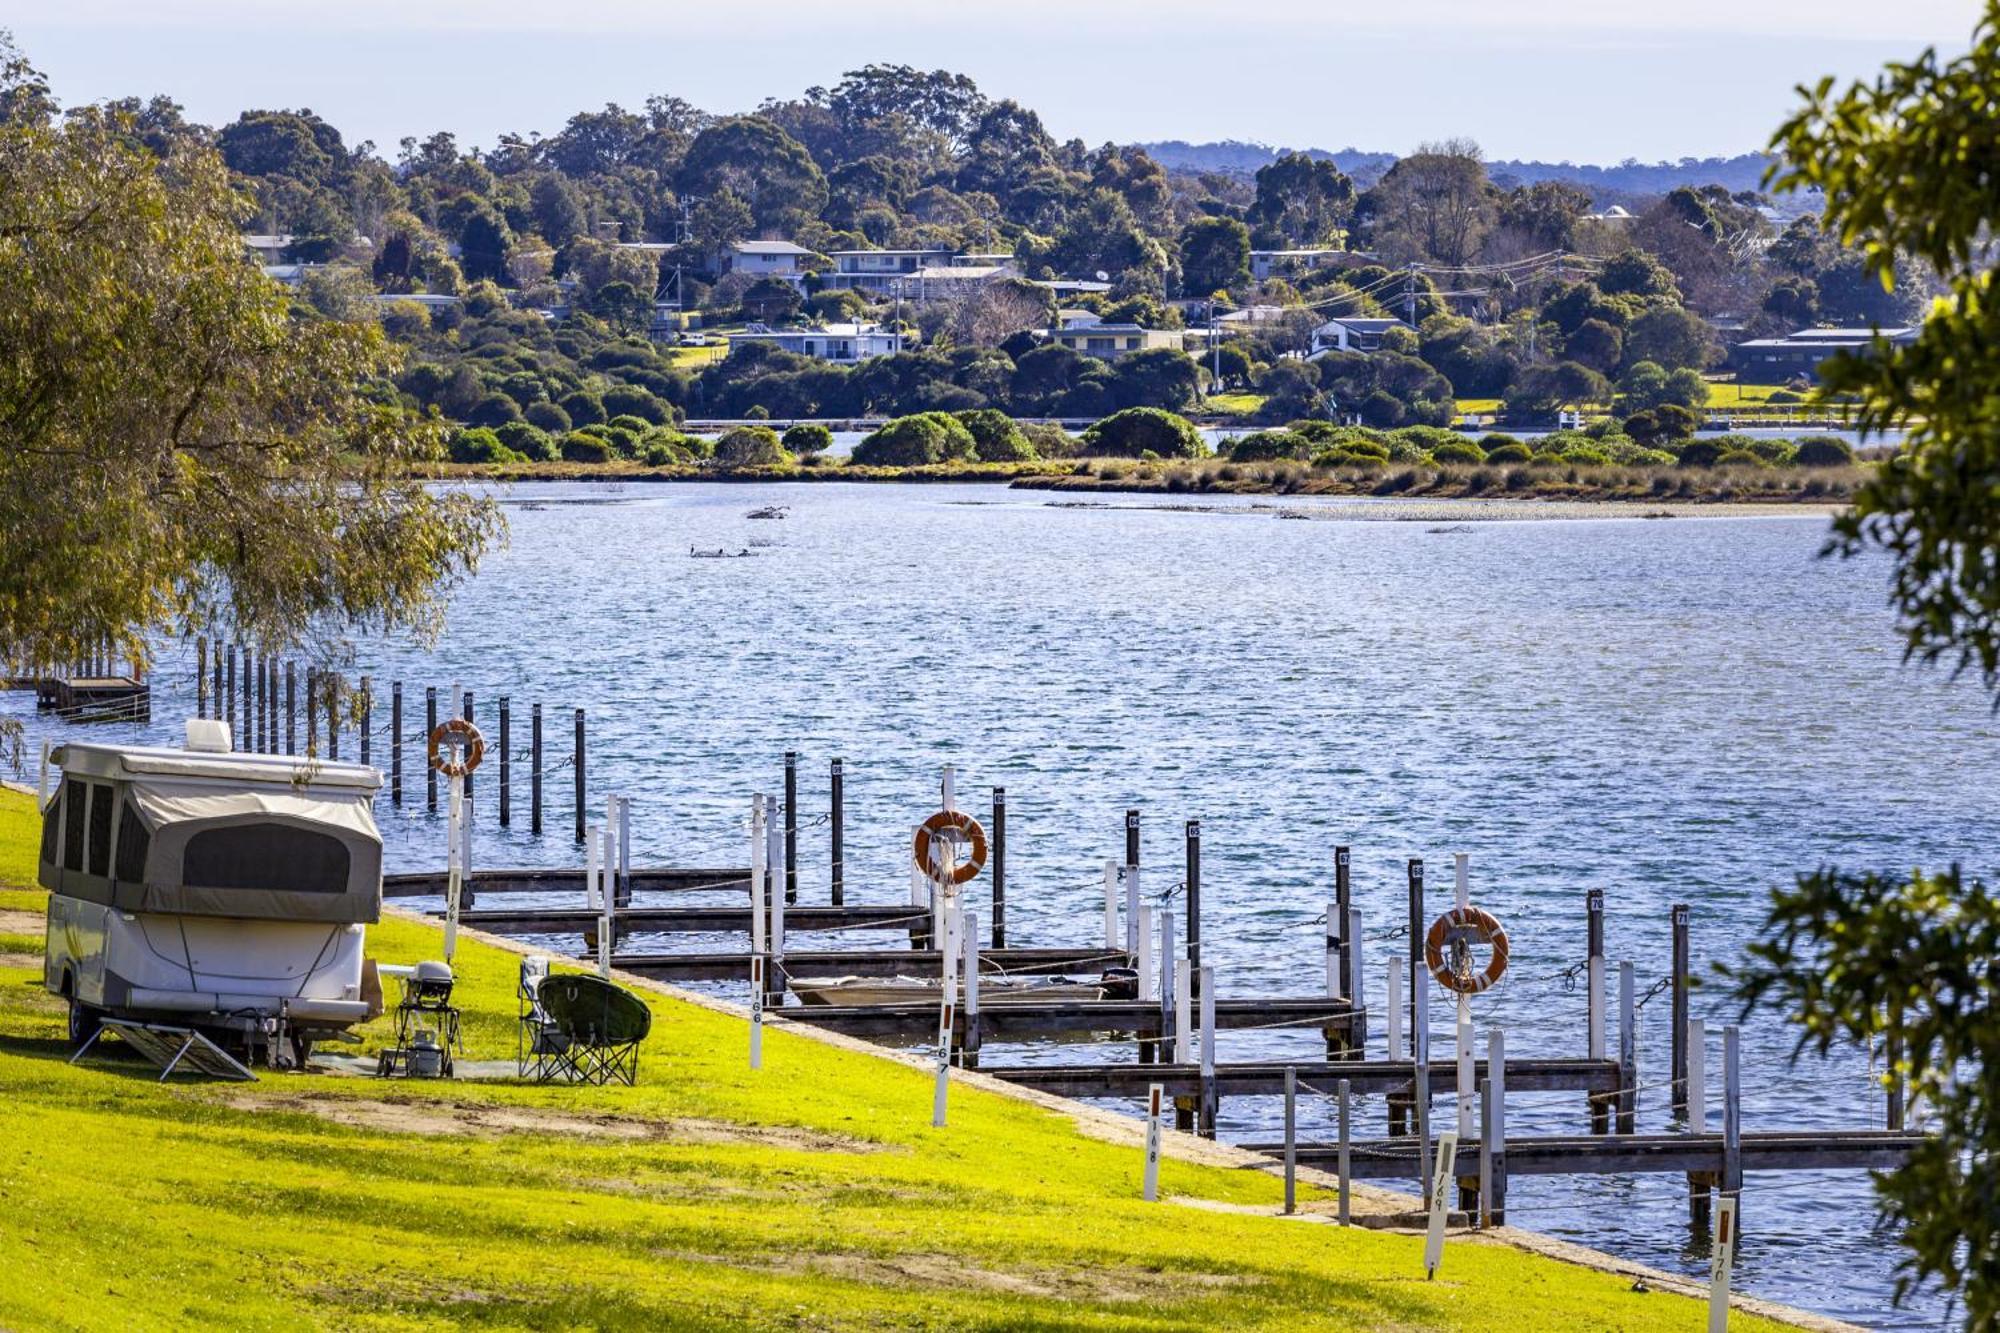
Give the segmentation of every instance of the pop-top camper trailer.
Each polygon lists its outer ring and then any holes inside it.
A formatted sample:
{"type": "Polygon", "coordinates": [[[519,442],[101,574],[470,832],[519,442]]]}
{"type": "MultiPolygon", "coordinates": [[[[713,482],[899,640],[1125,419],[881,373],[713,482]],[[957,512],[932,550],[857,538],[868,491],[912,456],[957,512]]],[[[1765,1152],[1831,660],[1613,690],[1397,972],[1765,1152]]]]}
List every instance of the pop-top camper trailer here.
{"type": "Polygon", "coordinates": [[[38,877],[49,893],[45,985],[70,1003],[70,1038],[81,1044],[105,1015],[197,1027],[226,1034],[246,1046],[301,1059],[313,1040],[342,1032],[371,1013],[362,989],[364,926],[380,918],[382,847],[371,807],[381,776],[371,767],[282,756],[231,753],[225,724],[191,721],[187,749],[68,742],[51,752],[62,780],[45,813],[38,877]]]}

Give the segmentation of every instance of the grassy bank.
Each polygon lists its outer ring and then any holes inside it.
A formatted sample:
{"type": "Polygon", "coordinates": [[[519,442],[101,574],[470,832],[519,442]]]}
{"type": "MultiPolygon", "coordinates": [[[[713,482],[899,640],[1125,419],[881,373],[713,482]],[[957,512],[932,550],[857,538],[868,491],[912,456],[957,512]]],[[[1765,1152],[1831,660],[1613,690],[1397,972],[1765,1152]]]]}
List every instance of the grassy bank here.
{"type": "MultiPolygon", "coordinates": [[[[137,1064],[65,1065],[59,1007],[44,993],[19,912],[40,902],[21,882],[33,830],[26,797],[0,792],[0,876],[13,888],[0,969],[0,1326],[23,1328],[223,1325],[733,1328],[1488,1328],[1503,1320],[1538,1329],[1689,1329],[1701,1321],[1692,1301],[1493,1243],[1454,1239],[1437,1282],[1423,1281],[1419,1236],[1340,1229],[1272,1216],[1279,1185],[1265,1174],[1169,1161],[1164,1206],[1138,1199],[1138,1153],[1082,1134],[1066,1116],[977,1088],[954,1089],[949,1129],[929,1128],[930,1078],[898,1062],[773,1029],[761,1074],[747,1070],[741,1019],[662,994],[637,1089],[383,1083],[334,1075],[266,1076],[257,1085],[158,1084],[137,1064]]],[[[512,1056],[516,955],[471,941],[458,959],[469,1057],[512,1056]]],[[[436,955],[438,935],[430,925],[393,917],[370,930],[371,954],[395,963],[436,955]]],[[[1736,1328],[1776,1327],[1739,1314],[1736,1328]]]]}
{"type": "Polygon", "coordinates": [[[1013,463],[956,463],[912,468],[862,467],[825,459],[818,464],[733,468],[681,466],[651,467],[638,463],[441,464],[426,470],[428,478],[501,481],[686,482],[765,482],[982,483],[1058,491],[1200,494],[1372,496],[1407,495],[1435,499],[1498,497],[1618,501],[1674,500],[1683,502],[1840,503],[1869,472],[1867,466],[1812,469],[1593,466],[1552,461],[1516,464],[1395,464],[1378,467],[1326,467],[1291,461],[1239,463],[1221,459],[1184,460],[1068,459],[1013,463]]]}

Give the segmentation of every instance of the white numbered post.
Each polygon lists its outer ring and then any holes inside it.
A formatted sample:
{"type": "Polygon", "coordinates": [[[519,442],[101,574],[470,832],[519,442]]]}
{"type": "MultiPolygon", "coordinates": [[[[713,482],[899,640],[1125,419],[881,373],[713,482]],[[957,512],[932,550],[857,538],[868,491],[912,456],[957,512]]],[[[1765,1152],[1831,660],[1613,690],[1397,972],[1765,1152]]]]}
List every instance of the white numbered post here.
{"type": "Polygon", "coordinates": [[[1431,1183],[1431,1199],[1424,1259],[1427,1280],[1433,1279],[1442,1259],[1449,1199],[1449,1187],[1454,1179],[1455,1157],[1459,1138],[1454,1131],[1446,1131],[1439,1136],[1435,1168],[1431,1183]]]}
{"type": "Polygon", "coordinates": [[[1156,989],[1152,957],[1154,908],[1144,905],[1139,911],[1138,946],[1135,967],[1138,975],[1139,1001],[1154,1001],[1160,998],[1156,989]]]}
{"type": "Polygon", "coordinates": [[[1712,1249],[1708,1327],[1711,1333],[1726,1333],[1728,1321],[1735,1244],[1738,1198],[1725,1194],[1718,1199],[1712,1249]]]}
{"type": "Polygon", "coordinates": [[[939,943],[942,949],[942,979],[934,1086],[933,1127],[944,1127],[947,1122],[947,1107],[951,1045],[955,1022],[956,994],[954,961],[957,908],[957,895],[943,896],[942,927],[939,943]]]}
{"type": "Polygon", "coordinates": [[[1107,952],[1117,952],[1121,946],[1118,915],[1118,890],[1119,868],[1115,862],[1105,861],[1103,875],[1105,948],[1107,952]]]}
{"type": "Polygon", "coordinates": [[[1402,980],[1399,962],[1392,959],[1387,966],[1385,999],[1387,1058],[1392,1061],[1402,1058],[1404,1009],[1402,1001],[1402,980]]]}
{"type": "Polygon", "coordinates": [[[448,820],[448,870],[446,923],[444,938],[444,961],[448,964],[453,961],[463,888],[464,867],[461,828],[464,800],[464,780],[462,775],[453,775],[449,781],[448,820]]]}
{"type": "Polygon", "coordinates": [[[1163,1086],[1157,1083],[1149,1085],[1145,1149],[1143,1196],[1146,1201],[1158,1201],[1158,1180],[1161,1145],[1161,1121],[1163,1101],[1163,1086]]]}
{"type": "Polygon", "coordinates": [[[614,828],[607,828],[602,832],[603,842],[600,876],[598,939],[598,959],[600,976],[608,981],[610,977],[616,915],[615,901],[617,876],[613,868],[617,853],[617,836],[614,828]]]}
{"type": "Polygon", "coordinates": [[[764,1018],[764,960],[761,954],[753,953],[750,962],[751,993],[750,1002],[751,1017],[749,1059],[750,1068],[756,1070],[762,1068],[762,1042],[764,1018]]]}
{"type": "Polygon", "coordinates": [[[1174,984],[1175,1027],[1175,1064],[1186,1065],[1193,1062],[1193,1035],[1191,1025],[1192,991],[1192,967],[1184,960],[1178,960],[1175,967],[1174,984]]]}

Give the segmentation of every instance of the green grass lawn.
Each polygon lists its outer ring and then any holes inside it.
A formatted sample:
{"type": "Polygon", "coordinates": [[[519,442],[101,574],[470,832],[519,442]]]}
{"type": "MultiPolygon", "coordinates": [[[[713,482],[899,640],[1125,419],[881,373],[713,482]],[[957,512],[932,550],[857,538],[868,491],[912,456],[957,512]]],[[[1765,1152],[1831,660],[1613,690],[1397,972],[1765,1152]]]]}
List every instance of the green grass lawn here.
{"type": "Polygon", "coordinates": [[[1253,415],[1261,409],[1265,401],[1265,395],[1249,392],[1211,394],[1202,401],[1207,412],[1224,415],[1247,416],[1253,415]]]}
{"type": "MultiPolygon", "coordinates": [[[[1270,1216],[1280,1185],[1262,1173],[1167,1162],[1164,1205],[1139,1199],[1139,1153],[1083,1135],[1067,1116],[977,1088],[953,1088],[949,1129],[930,1128],[931,1080],[923,1070],[774,1029],[766,1033],[764,1070],[748,1070],[743,1020],[660,994],[636,1089],[387,1083],[335,1075],[264,1075],[256,1085],[159,1084],[137,1063],[64,1064],[61,1010],[17,951],[37,940],[4,939],[0,959],[0,1254],[0,1328],[237,1326],[567,1328],[1111,1328],[1672,1329],[1700,1326],[1694,1302],[1500,1245],[1454,1239],[1435,1283],[1423,1280],[1420,1239],[1270,1216]]],[[[517,956],[473,940],[458,955],[468,1058],[512,1057],[517,956]]],[[[439,933],[429,924],[392,916],[370,930],[370,953],[391,963],[436,956],[439,933]]],[[[19,887],[29,857],[30,801],[0,792],[0,880],[19,887]]],[[[15,909],[40,902],[30,889],[8,897],[15,909]]],[[[1734,1328],[1775,1327],[1738,1314],[1734,1328]]]]}

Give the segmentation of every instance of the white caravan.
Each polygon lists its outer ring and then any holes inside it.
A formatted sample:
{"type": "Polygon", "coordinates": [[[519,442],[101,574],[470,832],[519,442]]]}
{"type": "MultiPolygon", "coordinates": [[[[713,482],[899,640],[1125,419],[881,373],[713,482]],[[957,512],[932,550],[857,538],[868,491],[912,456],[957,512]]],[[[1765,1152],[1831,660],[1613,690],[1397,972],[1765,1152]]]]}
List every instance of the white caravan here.
{"type": "Polygon", "coordinates": [[[51,752],[62,782],[45,810],[38,879],[49,892],[45,985],[69,1002],[69,1037],[81,1045],[105,1015],[197,1027],[230,1036],[251,1052],[261,1047],[280,1062],[302,1061],[314,1040],[338,1034],[372,1014],[362,986],[364,926],[380,918],[382,848],[371,805],[381,777],[372,767],[282,756],[230,752],[226,723],[190,722],[187,749],[71,742],[51,752]]]}

